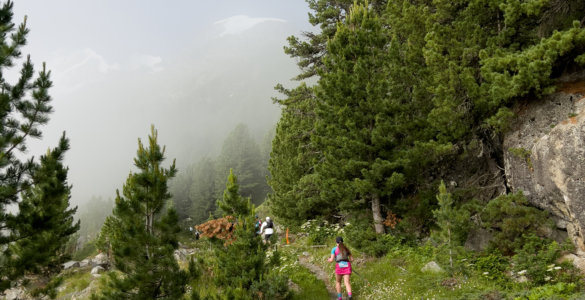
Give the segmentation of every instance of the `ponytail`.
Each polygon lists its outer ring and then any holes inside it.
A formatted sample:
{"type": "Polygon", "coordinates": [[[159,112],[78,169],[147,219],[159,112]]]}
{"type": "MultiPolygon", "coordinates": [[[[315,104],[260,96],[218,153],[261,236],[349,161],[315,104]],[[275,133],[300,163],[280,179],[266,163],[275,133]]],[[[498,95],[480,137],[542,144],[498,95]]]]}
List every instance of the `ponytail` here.
{"type": "Polygon", "coordinates": [[[338,245],[340,252],[343,256],[345,256],[349,257],[351,254],[350,250],[345,246],[343,242],[339,242],[338,245]]]}

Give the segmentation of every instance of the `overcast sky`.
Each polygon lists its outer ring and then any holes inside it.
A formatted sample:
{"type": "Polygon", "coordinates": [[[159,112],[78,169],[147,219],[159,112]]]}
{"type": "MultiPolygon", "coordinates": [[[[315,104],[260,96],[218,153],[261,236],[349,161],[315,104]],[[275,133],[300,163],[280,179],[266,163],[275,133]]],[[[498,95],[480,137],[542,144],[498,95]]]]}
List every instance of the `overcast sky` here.
{"type": "Polygon", "coordinates": [[[269,98],[276,95],[272,88],[278,83],[286,83],[298,73],[295,61],[284,54],[283,49],[288,36],[312,29],[307,20],[308,8],[303,0],[274,0],[189,1],[115,0],[88,1],[74,0],[27,0],[14,3],[15,22],[20,23],[27,14],[30,33],[23,54],[30,54],[37,70],[46,62],[54,83],[52,90],[54,112],[48,125],[43,127],[44,139],[30,143],[29,155],[38,156],[56,144],[63,130],[71,140],[71,149],[66,155],[70,181],[73,186],[72,202],[81,204],[92,196],[113,197],[117,188],[121,188],[133,166],[138,137],[145,141],[152,123],[159,130],[159,143],[167,146],[167,158],[176,158],[179,166],[189,163],[204,154],[214,155],[219,143],[237,123],[244,122],[256,133],[272,127],[278,119],[279,109],[269,98]]]}

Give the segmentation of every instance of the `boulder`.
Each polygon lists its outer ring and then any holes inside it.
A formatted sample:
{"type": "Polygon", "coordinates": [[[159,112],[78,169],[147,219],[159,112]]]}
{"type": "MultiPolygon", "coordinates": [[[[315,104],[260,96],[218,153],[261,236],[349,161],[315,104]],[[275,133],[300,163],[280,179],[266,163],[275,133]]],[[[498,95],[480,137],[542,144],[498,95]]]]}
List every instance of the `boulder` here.
{"type": "Polygon", "coordinates": [[[437,262],[432,261],[428,263],[422,268],[421,267],[421,271],[425,273],[429,272],[430,273],[441,273],[445,271],[436,263],[437,262]]]}
{"type": "Polygon", "coordinates": [[[567,233],[549,232],[549,238],[561,239],[568,234],[576,248],[581,251],[585,251],[585,88],[585,79],[578,81],[559,84],[558,92],[538,100],[532,99],[515,107],[517,116],[510,130],[504,138],[504,166],[508,187],[513,191],[522,191],[531,204],[549,212],[555,217],[557,228],[567,233]]]}
{"type": "Polygon", "coordinates": [[[557,261],[561,263],[566,261],[570,262],[583,274],[585,274],[585,259],[583,253],[579,256],[570,253],[570,254],[563,255],[563,256],[557,261]]]}
{"type": "Polygon", "coordinates": [[[178,249],[174,251],[174,254],[175,260],[180,261],[185,261],[187,258],[188,254],[186,250],[184,249],[178,249]]]}
{"type": "Polygon", "coordinates": [[[103,253],[100,253],[94,257],[91,261],[92,262],[92,266],[101,266],[105,268],[108,264],[108,260],[107,255],[103,253]]]}
{"type": "Polygon", "coordinates": [[[75,268],[80,266],[80,263],[77,261],[69,261],[67,262],[62,264],[64,270],[70,269],[71,268],[75,268]]]}
{"type": "Polygon", "coordinates": [[[87,258],[79,262],[79,267],[84,268],[82,267],[86,267],[90,265],[91,261],[91,260],[87,258]]]}
{"type": "Polygon", "coordinates": [[[105,271],[105,270],[106,269],[101,266],[95,266],[91,271],[91,275],[94,277],[98,277],[102,275],[99,275],[105,271]]]}
{"type": "Polygon", "coordinates": [[[10,300],[14,300],[31,299],[26,293],[26,292],[23,287],[15,287],[4,291],[5,298],[3,299],[10,300]]]}

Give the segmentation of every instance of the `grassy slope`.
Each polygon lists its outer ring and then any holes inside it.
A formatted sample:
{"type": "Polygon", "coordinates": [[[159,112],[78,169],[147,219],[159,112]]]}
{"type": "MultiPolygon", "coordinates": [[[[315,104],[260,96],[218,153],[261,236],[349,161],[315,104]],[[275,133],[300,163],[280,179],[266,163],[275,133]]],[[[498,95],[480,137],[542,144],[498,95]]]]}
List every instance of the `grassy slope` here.
{"type": "MultiPolygon", "coordinates": [[[[353,267],[355,271],[351,278],[353,294],[362,299],[519,299],[585,299],[585,294],[576,292],[562,295],[568,291],[563,289],[562,284],[550,285],[535,288],[531,288],[526,284],[511,284],[507,287],[503,287],[474,270],[472,266],[467,266],[466,269],[451,276],[446,273],[426,273],[421,271],[424,265],[433,259],[433,250],[431,246],[414,248],[408,247],[398,247],[381,258],[369,258],[354,250],[354,262],[353,267]]],[[[299,244],[294,246],[297,255],[303,252],[310,254],[312,263],[319,266],[331,275],[329,281],[334,282],[334,264],[326,261],[329,256],[330,247],[318,248],[312,248],[301,238],[294,243],[299,244]]],[[[332,238],[328,244],[333,248],[334,242],[332,238]]]]}
{"type": "MultiPolygon", "coordinates": [[[[576,293],[569,296],[558,295],[559,286],[553,285],[530,289],[527,285],[516,284],[503,288],[476,271],[470,266],[451,276],[446,273],[423,273],[420,268],[433,259],[433,247],[412,247],[398,246],[381,259],[368,257],[354,250],[354,273],[351,278],[353,293],[361,299],[518,299],[579,299],[585,295],[576,293]],[[446,280],[453,284],[445,285],[446,280]]],[[[308,256],[308,261],[329,274],[329,283],[334,284],[334,264],[327,262],[331,248],[335,245],[332,237],[324,247],[312,247],[305,237],[298,237],[290,245],[284,246],[285,241],[281,238],[281,243],[277,246],[281,253],[281,265],[276,271],[285,275],[299,287],[291,299],[330,299],[324,283],[297,261],[300,256],[308,256]]],[[[181,236],[181,243],[187,247],[198,249],[195,256],[201,264],[202,276],[190,283],[192,289],[198,291],[201,296],[214,295],[218,290],[213,280],[213,270],[214,260],[212,248],[206,239],[195,241],[190,235],[181,236]]],[[[94,280],[89,274],[89,269],[79,269],[79,271],[63,273],[64,279],[58,299],[65,299],[74,293],[82,290],[91,284],[98,290],[105,287],[104,278],[92,284],[94,280]]],[[[180,266],[186,268],[186,262],[180,266]]]]}

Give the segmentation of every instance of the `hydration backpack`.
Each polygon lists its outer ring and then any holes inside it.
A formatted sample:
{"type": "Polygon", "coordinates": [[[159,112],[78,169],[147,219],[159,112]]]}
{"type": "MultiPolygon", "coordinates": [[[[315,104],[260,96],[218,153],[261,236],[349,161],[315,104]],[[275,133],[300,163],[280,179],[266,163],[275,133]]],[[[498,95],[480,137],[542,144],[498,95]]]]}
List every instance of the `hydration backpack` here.
{"type": "Polygon", "coordinates": [[[344,252],[340,250],[342,249],[338,249],[339,252],[340,253],[335,256],[335,260],[336,262],[347,261],[345,262],[349,261],[348,253],[344,253],[344,252]]]}
{"type": "Polygon", "coordinates": [[[267,224],[265,228],[273,228],[273,224],[272,220],[268,220],[270,221],[267,221],[267,224]]]}

